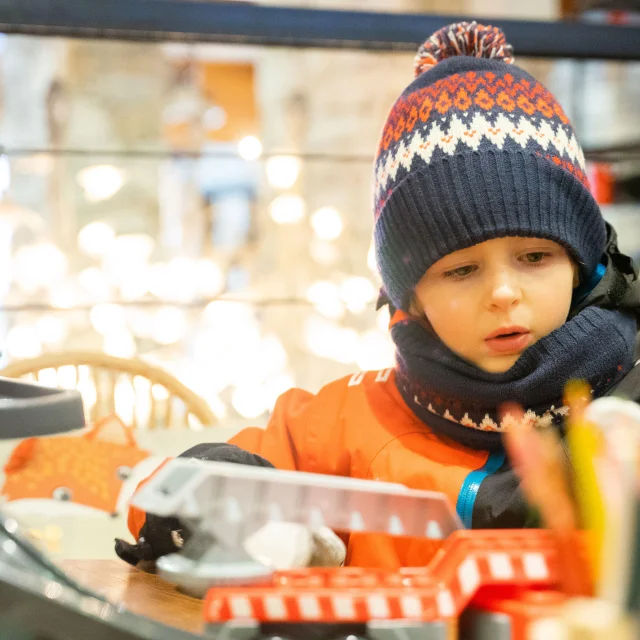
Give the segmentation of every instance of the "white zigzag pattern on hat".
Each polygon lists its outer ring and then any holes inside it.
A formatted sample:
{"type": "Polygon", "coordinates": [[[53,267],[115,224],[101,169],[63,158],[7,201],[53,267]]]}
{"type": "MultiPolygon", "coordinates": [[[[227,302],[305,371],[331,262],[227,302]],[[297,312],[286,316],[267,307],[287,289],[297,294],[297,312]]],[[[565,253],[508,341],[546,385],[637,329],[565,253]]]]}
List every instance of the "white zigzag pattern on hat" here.
{"type": "Polygon", "coordinates": [[[502,149],[508,136],[525,148],[530,139],[537,143],[545,152],[551,145],[559,155],[566,155],[585,172],[585,160],[582,150],[573,133],[569,137],[563,127],[559,125],[556,132],[547,119],[537,125],[522,115],[516,125],[501,112],[493,122],[477,113],[468,127],[454,114],[448,132],[443,131],[437,122],[433,124],[425,137],[419,130],[414,134],[407,147],[402,139],[395,153],[390,152],[384,162],[380,164],[376,172],[376,194],[379,195],[386,187],[390,180],[394,180],[401,166],[409,170],[416,156],[421,157],[428,165],[437,146],[450,155],[455,153],[459,143],[463,143],[473,150],[477,150],[483,138],[494,144],[498,149],[502,149]]]}
{"type": "MultiPolygon", "coordinates": [[[[473,421],[466,412],[460,420],[456,419],[447,408],[444,413],[440,414],[436,411],[430,402],[425,408],[431,413],[447,420],[464,426],[483,431],[503,432],[512,429],[517,423],[516,419],[508,412],[498,425],[487,413],[479,424],[473,421]]],[[[554,417],[559,416],[567,416],[569,411],[568,407],[564,406],[558,407],[552,406],[541,415],[537,415],[534,411],[528,410],[524,415],[524,420],[536,428],[540,429],[545,428],[550,428],[553,424],[554,417]]],[[[423,407],[416,394],[414,396],[414,403],[423,407]]]]}

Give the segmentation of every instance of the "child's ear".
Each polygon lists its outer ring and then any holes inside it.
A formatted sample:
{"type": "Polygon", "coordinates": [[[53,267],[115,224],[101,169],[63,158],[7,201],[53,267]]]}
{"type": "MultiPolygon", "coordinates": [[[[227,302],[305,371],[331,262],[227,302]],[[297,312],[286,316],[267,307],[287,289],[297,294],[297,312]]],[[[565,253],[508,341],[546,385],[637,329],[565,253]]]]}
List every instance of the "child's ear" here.
{"type": "Polygon", "coordinates": [[[430,322],[427,317],[426,313],[420,304],[417,298],[414,293],[411,299],[408,309],[408,313],[413,319],[417,320],[429,331],[435,334],[435,332],[430,322]]]}
{"type": "Polygon", "coordinates": [[[578,267],[574,262],[573,269],[574,269],[573,280],[573,289],[577,288],[580,284],[580,275],[578,267]]]}

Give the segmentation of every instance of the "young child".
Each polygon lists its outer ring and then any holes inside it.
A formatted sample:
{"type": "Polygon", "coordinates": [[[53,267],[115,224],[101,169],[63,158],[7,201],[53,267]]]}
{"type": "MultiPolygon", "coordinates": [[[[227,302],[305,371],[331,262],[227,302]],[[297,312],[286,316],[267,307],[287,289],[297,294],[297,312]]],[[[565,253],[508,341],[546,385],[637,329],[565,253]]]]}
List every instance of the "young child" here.
{"type": "MultiPolygon", "coordinates": [[[[518,403],[536,426],[563,429],[562,390],[569,379],[588,380],[596,397],[609,393],[625,379],[627,394],[640,387],[632,377],[640,298],[640,287],[632,261],[617,250],[615,232],[604,221],[588,186],[583,155],[570,123],[554,96],[530,75],[513,64],[512,49],[498,28],[460,22],[435,32],[420,49],[415,61],[416,78],[396,101],[385,124],[375,163],[375,246],[383,287],[381,302],[392,309],[391,334],[398,351],[395,369],[359,373],[328,384],[316,395],[294,388],[280,397],[266,429],[247,428],[225,445],[207,445],[195,454],[203,458],[272,465],[277,468],[387,481],[447,494],[467,528],[534,527],[535,523],[502,447],[502,434],[510,428],[510,415],[501,420],[500,407],[506,401],[518,403]]],[[[435,549],[429,541],[353,533],[348,541],[346,565],[388,567],[425,565],[435,549]]],[[[152,558],[167,552],[140,511],[131,510],[131,531],[146,547],[120,542],[120,556],[152,558]]]]}

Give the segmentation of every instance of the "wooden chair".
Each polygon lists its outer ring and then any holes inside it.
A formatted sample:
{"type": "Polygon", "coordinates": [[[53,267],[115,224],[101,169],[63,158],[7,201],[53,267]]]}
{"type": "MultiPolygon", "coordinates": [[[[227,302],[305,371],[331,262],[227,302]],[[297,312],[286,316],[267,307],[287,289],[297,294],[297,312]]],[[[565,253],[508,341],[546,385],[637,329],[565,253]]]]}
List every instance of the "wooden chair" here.
{"type": "Polygon", "coordinates": [[[168,372],[139,359],[123,359],[96,352],[68,352],[45,354],[35,358],[13,362],[0,371],[0,377],[23,378],[51,386],[78,389],[82,394],[88,419],[93,421],[110,414],[117,414],[124,423],[137,428],[174,427],[180,425],[193,428],[213,426],[216,422],[216,417],[206,401],[168,372]]]}

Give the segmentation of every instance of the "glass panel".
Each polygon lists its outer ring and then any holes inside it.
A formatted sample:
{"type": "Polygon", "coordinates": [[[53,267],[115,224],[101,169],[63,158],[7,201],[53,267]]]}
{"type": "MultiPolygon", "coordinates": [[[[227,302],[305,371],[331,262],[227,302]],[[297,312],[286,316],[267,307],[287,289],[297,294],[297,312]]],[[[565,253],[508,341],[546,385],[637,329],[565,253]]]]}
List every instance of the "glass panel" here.
{"type": "MultiPolygon", "coordinates": [[[[38,475],[24,485],[41,503],[35,511],[16,500],[5,504],[40,546],[68,568],[77,561],[113,558],[113,538],[127,537],[126,504],[136,485],[167,455],[174,455],[198,443],[225,440],[244,424],[265,424],[279,394],[293,385],[315,392],[325,383],[359,370],[393,366],[393,349],[387,333],[388,311],[374,309],[379,285],[371,246],[372,223],[371,198],[372,161],[389,107],[412,78],[412,54],[172,44],[159,45],[12,36],[3,38],[0,65],[2,94],[0,190],[7,192],[0,205],[0,332],[4,364],[66,351],[139,359],[167,371],[202,398],[220,426],[213,431],[172,400],[175,388],[144,370],[107,372],[83,362],[47,363],[39,380],[77,386],[84,395],[91,424],[115,409],[124,422],[137,427],[108,422],[73,460],[85,475],[73,486],[61,483],[52,488],[38,475]],[[123,445],[131,457],[97,465],[104,443],[123,445]],[[84,486],[108,486],[100,495],[81,492],[84,486]],[[154,429],[168,414],[170,426],[154,429]],[[57,371],[60,365],[82,365],[57,371]]],[[[552,90],[571,117],[587,152],[639,140],[640,64],[526,60],[518,61],[552,90]]],[[[640,237],[631,233],[639,207],[630,190],[606,209],[623,226],[622,249],[640,254],[640,237]]],[[[637,158],[608,167],[615,180],[637,175],[637,158]]],[[[22,443],[0,440],[0,465],[6,463],[22,443]]],[[[54,473],[66,470],[71,461],[50,466],[54,473]]]]}
{"type": "MultiPolygon", "coordinates": [[[[167,367],[208,399],[219,417],[263,418],[281,390],[294,383],[314,391],[329,379],[346,374],[355,366],[372,367],[393,364],[384,312],[374,312],[377,283],[370,244],[372,217],[370,207],[371,161],[388,108],[412,76],[410,54],[171,44],[160,45],[10,36],[3,39],[2,70],[6,90],[1,128],[12,179],[2,211],[5,270],[2,284],[5,357],[11,361],[62,348],[98,350],[126,358],[137,354],[167,367]],[[239,303],[212,302],[219,296],[239,303]]],[[[574,122],[586,149],[613,146],[638,137],[639,64],[525,60],[518,61],[554,91],[574,122]]]]}

